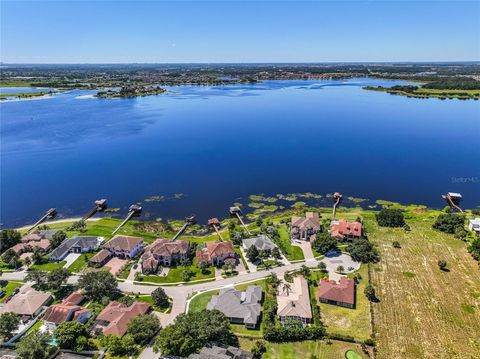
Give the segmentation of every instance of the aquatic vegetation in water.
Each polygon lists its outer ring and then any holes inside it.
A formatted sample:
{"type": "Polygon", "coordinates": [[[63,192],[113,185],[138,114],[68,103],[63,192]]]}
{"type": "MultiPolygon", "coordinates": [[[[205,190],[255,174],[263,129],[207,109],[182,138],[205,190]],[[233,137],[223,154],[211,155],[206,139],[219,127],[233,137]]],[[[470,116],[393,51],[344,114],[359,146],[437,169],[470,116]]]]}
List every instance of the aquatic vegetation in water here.
{"type": "Polygon", "coordinates": [[[291,207],[299,209],[300,208],[302,208],[306,206],[306,203],[301,201],[298,201],[294,203],[291,207]]]}
{"type": "Polygon", "coordinates": [[[163,196],[151,196],[149,197],[145,199],[144,198],[144,202],[159,202],[163,201],[165,197],[163,196]]]}
{"type": "Polygon", "coordinates": [[[185,195],[182,193],[177,193],[179,194],[174,194],[174,199],[182,199],[185,195]]]}
{"type": "Polygon", "coordinates": [[[119,209],[121,208],[106,208],[104,211],[104,213],[115,213],[121,210],[119,209]]]}
{"type": "Polygon", "coordinates": [[[289,194],[285,195],[281,194],[277,194],[276,197],[282,200],[289,201],[296,201],[297,199],[297,198],[296,194],[289,194]]]}
{"type": "Polygon", "coordinates": [[[350,196],[346,198],[349,198],[347,199],[357,204],[360,203],[367,201],[368,199],[359,198],[355,198],[355,197],[350,196]]]}
{"type": "Polygon", "coordinates": [[[275,203],[278,199],[274,197],[265,197],[262,195],[250,195],[249,198],[251,201],[258,202],[262,202],[275,203]]]}
{"type": "Polygon", "coordinates": [[[252,208],[256,208],[257,209],[265,206],[265,204],[257,202],[252,202],[247,205],[252,208]]]}
{"type": "Polygon", "coordinates": [[[322,198],[322,195],[309,192],[305,192],[307,193],[301,193],[297,194],[298,197],[309,198],[319,199],[322,198]]]}

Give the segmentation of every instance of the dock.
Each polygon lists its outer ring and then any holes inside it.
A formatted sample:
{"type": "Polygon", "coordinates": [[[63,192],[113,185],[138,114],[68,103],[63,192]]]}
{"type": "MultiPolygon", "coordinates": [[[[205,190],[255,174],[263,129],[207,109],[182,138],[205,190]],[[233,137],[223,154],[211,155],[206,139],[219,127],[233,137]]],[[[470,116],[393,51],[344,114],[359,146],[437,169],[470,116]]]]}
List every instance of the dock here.
{"type": "Polygon", "coordinates": [[[99,199],[101,200],[96,200],[94,203],[94,207],[86,214],[82,217],[82,220],[85,221],[94,215],[98,212],[100,212],[104,211],[107,207],[107,199],[99,199]]]}
{"type": "Polygon", "coordinates": [[[172,239],[172,241],[174,241],[185,232],[188,227],[188,226],[196,224],[195,216],[192,215],[185,218],[185,223],[175,235],[172,239]]]}
{"type": "Polygon", "coordinates": [[[122,223],[112,232],[112,235],[115,235],[118,230],[124,225],[133,217],[138,217],[141,215],[142,211],[142,207],[134,204],[129,207],[129,211],[126,217],[122,223]]]}
{"type": "Polygon", "coordinates": [[[459,193],[449,192],[445,195],[442,195],[442,198],[447,201],[448,205],[454,210],[460,213],[464,213],[463,209],[461,209],[459,205],[462,199],[462,195],[459,193]]]}
{"type": "Polygon", "coordinates": [[[220,240],[221,241],[223,241],[223,239],[219,231],[220,227],[220,222],[218,218],[214,217],[215,218],[210,218],[208,221],[208,225],[212,228],[213,228],[220,240]]]}
{"type": "Polygon", "coordinates": [[[236,206],[233,206],[229,208],[230,215],[237,218],[242,226],[246,231],[250,236],[251,234],[251,233],[243,221],[242,217],[242,213],[240,208],[236,206]]]}
{"type": "Polygon", "coordinates": [[[27,234],[30,232],[35,228],[46,220],[55,218],[57,214],[57,210],[54,208],[50,208],[34,225],[27,230],[27,234]]]}
{"type": "Polygon", "coordinates": [[[333,208],[332,216],[332,220],[335,220],[336,215],[336,211],[337,207],[340,203],[342,200],[343,196],[339,192],[335,192],[333,196],[334,201],[333,208]]]}

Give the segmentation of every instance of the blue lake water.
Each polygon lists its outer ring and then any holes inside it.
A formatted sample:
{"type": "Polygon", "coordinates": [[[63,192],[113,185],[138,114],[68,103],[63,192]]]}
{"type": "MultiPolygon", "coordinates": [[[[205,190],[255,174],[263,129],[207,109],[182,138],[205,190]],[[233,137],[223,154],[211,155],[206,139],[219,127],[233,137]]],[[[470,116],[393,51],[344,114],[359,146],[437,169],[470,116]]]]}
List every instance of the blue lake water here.
{"type": "Polygon", "coordinates": [[[348,196],[424,204],[436,207],[444,207],[440,195],[448,191],[462,192],[465,206],[474,207],[480,205],[480,101],[416,99],[363,90],[364,85],[394,85],[402,82],[361,78],[342,81],[269,81],[254,85],[200,86],[172,87],[169,94],[131,99],[106,99],[86,98],[93,91],[70,91],[44,99],[0,103],[1,127],[1,203],[0,222],[8,227],[32,222],[50,207],[56,207],[63,217],[80,215],[88,210],[95,199],[107,197],[111,207],[120,207],[123,215],[131,203],[143,202],[145,209],[144,218],[176,218],[195,213],[202,222],[211,216],[226,217],[228,206],[238,199],[260,193],[268,195],[304,192],[324,194],[339,191],[348,196]],[[170,199],[160,202],[144,202],[146,197],[164,195],[170,198],[176,193],[185,194],[181,200],[170,199]]]}

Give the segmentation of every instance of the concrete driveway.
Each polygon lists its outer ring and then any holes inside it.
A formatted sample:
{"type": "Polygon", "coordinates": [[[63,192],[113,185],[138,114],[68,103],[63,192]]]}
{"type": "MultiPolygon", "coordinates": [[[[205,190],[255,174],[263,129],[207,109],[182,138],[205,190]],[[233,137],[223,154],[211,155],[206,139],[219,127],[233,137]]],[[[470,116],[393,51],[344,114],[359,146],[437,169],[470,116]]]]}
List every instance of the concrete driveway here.
{"type": "Polygon", "coordinates": [[[64,260],[66,261],[65,266],[64,264],[63,268],[67,268],[76,261],[75,260],[79,258],[82,254],[78,253],[71,253],[67,255],[64,260]]]}
{"type": "Polygon", "coordinates": [[[335,272],[338,266],[343,266],[346,273],[354,272],[360,268],[361,263],[353,260],[349,255],[339,252],[330,252],[325,255],[325,257],[320,261],[325,263],[329,274],[329,278],[337,281],[343,276],[335,272]]]}

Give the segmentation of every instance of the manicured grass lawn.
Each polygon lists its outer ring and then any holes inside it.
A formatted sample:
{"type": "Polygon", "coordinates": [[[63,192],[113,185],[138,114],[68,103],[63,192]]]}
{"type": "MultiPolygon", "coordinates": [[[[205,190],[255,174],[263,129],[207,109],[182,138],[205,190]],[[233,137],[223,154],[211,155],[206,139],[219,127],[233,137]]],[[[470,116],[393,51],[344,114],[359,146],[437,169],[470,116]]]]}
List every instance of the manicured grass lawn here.
{"type": "Polygon", "coordinates": [[[134,261],[130,261],[119,273],[117,273],[116,277],[120,279],[127,279],[127,278],[129,274],[131,269],[135,263],[134,261]]]}
{"type": "Polygon", "coordinates": [[[51,271],[55,269],[61,268],[67,263],[66,261],[56,262],[50,262],[45,256],[44,263],[40,264],[35,264],[29,267],[29,270],[34,270],[51,271]]]}
{"type": "Polygon", "coordinates": [[[33,326],[27,331],[26,335],[38,332],[39,331],[41,326],[43,325],[44,321],[40,319],[41,320],[37,320],[33,326]]]}
{"type": "MultiPolygon", "coordinates": [[[[262,358],[265,359],[308,359],[312,358],[319,359],[343,359],[347,350],[355,350],[356,353],[361,353],[358,358],[368,358],[362,351],[358,344],[336,341],[332,341],[332,344],[328,344],[323,341],[303,341],[301,342],[275,343],[265,342],[267,351],[262,358]]],[[[239,338],[240,348],[247,350],[251,350],[256,340],[245,338],[239,338]]]]}
{"type": "Polygon", "coordinates": [[[2,302],[12,293],[15,288],[21,287],[24,283],[22,282],[17,282],[9,281],[7,285],[5,287],[1,287],[4,292],[3,296],[1,298],[1,302],[2,302]]]}
{"type": "Polygon", "coordinates": [[[189,307],[189,312],[195,313],[200,311],[206,308],[213,295],[217,295],[219,292],[219,290],[211,290],[213,291],[208,291],[204,293],[200,294],[191,300],[189,307]]]}
{"type": "MultiPolygon", "coordinates": [[[[356,287],[356,305],[354,309],[346,308],[330,304],[320,303],[320,311],[322,319],[326,327],[328,333],[335,334],[348,335],[353,337],[358,340],[364,340],[370,338],[370,330],[369,303],[364,294],[364,290],[368,282],[368,269],[367,265],[362,265],[359,271],[358,271],[362,277],[362,279],[356,287]]],[[[316,291],[316,296],[318,296],[316,291]]]]}
{"type": "Polygon", "coordinates": [[[141,278],[146,282],[163,283],[171,283],[182,282],[184,281],[181,276],[181,273],[186,269],[191,270],[194,274],[190,279],[190,281],[205,279],[214,278],[215,272],[212,267],[206,269],[204,274],[201,269],[197,267],[194,260],[194,264],[186,268],[181,266],[177,267],[172,267],[169,271],[167,276],[152,275],[144,276],[142,274],[141,278]]]}
{"type": "Polygon", "coordinates": [[[359,354],[352,350],[348,350],[345,354],[345,357],[348,359],[360,359],[362,358],[359,354]]]}
{"type": "Polygon", "coordinates": [[[280,248],[280,249],[288,260],[292,261],[297,260],[303,260],[304,258],[303,252],[301,248],[296,246],[292,246],[290,242],[290,235],[286,226],[285,225],[281,225],[278,230],[279,230],[279,239],[277,244],[280,248]]]}
{"type": "Polygon", "coordinates": [[[74,261],[68,268],[71,272],[75,273],[79,273],[88,265],[88,261],[97,253],[86,253],[84,254],[83,254],[74,261]]]}
{"type": "Polygon", "coordinates": [[[0,261],[0,270],[5,271],[12,271],[11,267],[10,269],[8,265],[8,264],[4,262],[1,259],[0,261]]]}

